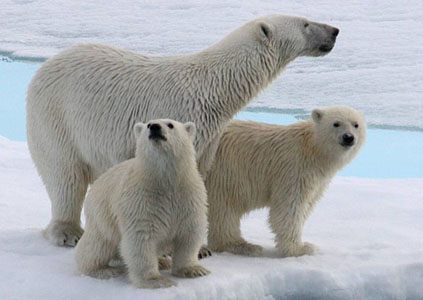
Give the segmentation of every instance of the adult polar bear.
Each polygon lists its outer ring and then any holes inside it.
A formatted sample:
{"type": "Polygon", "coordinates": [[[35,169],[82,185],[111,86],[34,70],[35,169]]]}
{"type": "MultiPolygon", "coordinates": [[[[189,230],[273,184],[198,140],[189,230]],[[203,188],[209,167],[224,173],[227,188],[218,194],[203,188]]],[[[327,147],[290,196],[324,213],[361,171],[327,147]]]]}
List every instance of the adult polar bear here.
{"type": "Polygon", "coordinates": [[[35,164],[49,195],[52,205],[52,220],[44,233],[54,244],[74,246],[83,232],[80,223],[81,208],[88,184],[112,166],[134,156],[135,141],[132,137],[132,128],[136,122],[145,122],[151,119],[169,118],[182,122],[194,122],[197,127],[197,135],[194,144],[196,149],[200,172],[204,175],[209,167],[216,151],[222,130],[232,117],[276,77],[287,64],[299,56],[323,56],[333,48],[339,30],[326,24],[316,23],[303,18],[279,15],[271,15],[248,22],[217,43],[196,54],[166,57],[152,57],[104,45],[80,45],[64,51],[44,63],[30,83],[27,99],[27,124],[28,146],[35,164]]]}

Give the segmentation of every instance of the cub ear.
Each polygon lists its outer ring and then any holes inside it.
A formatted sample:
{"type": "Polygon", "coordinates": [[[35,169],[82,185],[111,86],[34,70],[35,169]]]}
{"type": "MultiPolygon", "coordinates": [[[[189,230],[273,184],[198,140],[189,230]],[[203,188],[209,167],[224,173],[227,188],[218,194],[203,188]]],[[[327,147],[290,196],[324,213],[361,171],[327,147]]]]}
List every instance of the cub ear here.
{"type": "Polygon", "coordinates": [[[134,125],[134,130],[133,128],[135,137],[137,140],[146,126],[144,123],[140,122],[139,122],[134,125]]]}
{"type": "Polygon", "coordinates": [[[315,121],[313,122],[319,123],[322,118],[324,113],[323,112],[321,109],[314,109],[312,112],[312,119],[315,121]]]}
{"type": "Polygon", "coordinates": [[[194,123],[192,122],[188,122],[183,124],[185,129],[190,137],[191,137],[192,140],[194,140],[196,132],[196,128],[194,123]]]}
{"type": "Polygon", "coordinates": [[[260,40],[267,44],[272,40],[274,33],[274,29],[273,25],[263,21],[261,21],[257,23],[257,29],[260,40]]]}

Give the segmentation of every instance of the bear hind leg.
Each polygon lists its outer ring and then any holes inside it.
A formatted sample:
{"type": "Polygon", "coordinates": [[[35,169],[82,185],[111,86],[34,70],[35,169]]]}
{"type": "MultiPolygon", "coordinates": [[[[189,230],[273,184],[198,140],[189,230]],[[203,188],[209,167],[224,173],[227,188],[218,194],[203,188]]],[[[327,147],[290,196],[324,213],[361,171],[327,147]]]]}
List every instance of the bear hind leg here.
{"type": "Polygon", "coordinates": [[[78,270],[83,274],[92,277],[100,279],[107,279],[121,275],[126,273],[126,267],[123,265],[118,265],[112,266],[111,263],[118,255],[118,246],[105,239],[96,231],[92,231],[84,234],[77,246],[76,249],[75,257],[78,270]]]}
{"type": "Polygon", "coordinates": [[[208,247],[213,251],[220,252],[224,252],[224,251],[239,255],[250,256],[261,256],[263,248],[260,246],[249,243],[242,238],[240,228],[241,215],[234,212],[229,206],[225,205],[226,201],[220,201],[220,203],[214,203],[210,201],[211,203],[209,210],[209,222],[208,247]],[[224,206],[223,208],[217,206],[224,206]]]}

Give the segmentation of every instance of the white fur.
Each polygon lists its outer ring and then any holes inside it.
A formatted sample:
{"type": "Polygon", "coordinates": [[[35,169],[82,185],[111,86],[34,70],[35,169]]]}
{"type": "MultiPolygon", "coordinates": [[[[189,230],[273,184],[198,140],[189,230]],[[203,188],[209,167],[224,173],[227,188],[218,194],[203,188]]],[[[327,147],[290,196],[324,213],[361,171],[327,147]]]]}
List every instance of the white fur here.
{"type": "Polygon", "coordinates": [[[207,199],[205,187],[197,166],[193,144],[195,129],[193,123],[182,124],[176,121],[163,119],[151,121],[148,124],[159,124],[165,141],[151,139],[151,129],[141,123],[136,124],[134,128],[137,144],[135,158],[128,160],[113,167],[96,180],[89,191],[85,207],[86,221],[86,230],[76,248],[76,260],[78,269],[84,274],[99,278],[108,278],[123,273],[125,268],[109,266],[110,261],[121,255],[129,272],[129,278],[135,286],[142,288],[156,288],[174,285],[173,281],[160,275],[158,258],[169,251],[173,252],[172,274],[181,277],[194,277],[206,275],[210,272],[199,265],[197,255],[207,229],[206,204],[207,199]],[[173,128],[169,128],[167,124],[172,124],[173,128]]]}
{"type": "Polygon", "coordinates": [[[262,247],[247,243],[240,235],[240,220],[243,215],[254,209],[265,207],[270,207],[269,223],[276,236],[276,245],[281,256],[297,256],[314,253],[314,246],[308,243],[303,243],[301,238],[303,225],[315,204],[321,197],[324,190],[337,172],[354,158],[365,141],[366,127],[364,116],[357,111],[347,107],[331,107],[313,111],[311,120],[286,126],[272,125],[247,121],[232,121],[224,132],[212,167],[206,180],[209,208],[209,227],[208,246],[215,251],[228,251],[238,254],[255,256],[261,255],[262,247]],[[355,135],[355,144],[351,147],[345,147],[340,144],[341,138],[346,132],[355,135]],[[334,127],[335,122],[339,122],[339,127],[334,127]],[[358,128],[353,127],[358,124],[358,128]]]}
{"type": "Polygon", "coordinates": [[[112,166],[134,156],[135,145],[131,137],[133,125],[137,122],[160,118],[170,118],[182,122],[192,121],[196,124],[198,133],[194,142],[200,171],[204,175],[212,162],[222,130],[232,117],[276,77],[287,64],[299,56],[317,56],[327,54],[328,50],[320,51],[321,46],[333,47],[335,40],[334,28],[327,25],[308,21],[304,18],[275,15],[253,20],[232,32],[224,39],[201,52],[187,55],[164,57],[147,56],[114,47],[94,44],[76,46],[60,53],[43,64],[34,77],[29,87],[27,99],[27,124],[28,146],[37,169],[42,178],[52,203],[52,219],[44,235],[56,244],[74,245],[82,233],[80,225],[80,213],[88,184],[112,166]]]}

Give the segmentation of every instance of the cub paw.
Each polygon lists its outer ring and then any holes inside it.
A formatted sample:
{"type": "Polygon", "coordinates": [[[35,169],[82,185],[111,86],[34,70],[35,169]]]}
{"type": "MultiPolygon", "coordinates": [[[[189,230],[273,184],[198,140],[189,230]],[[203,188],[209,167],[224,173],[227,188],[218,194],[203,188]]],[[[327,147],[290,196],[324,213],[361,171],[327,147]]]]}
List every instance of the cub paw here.
{"type": "Polygon", "coordinates": [[[95,278],[100,279],[108,279],[112,278],[117,277],[126,273],[126,269],[123,267],[107,267],[105,268],[90,272],[88,275],[95,278]]]}
{"type": "Polygon", "coordinates": [[[310,243],[306,242],[305,242],[298,245],[293,245],[290,247],[286,247],[282,249],[279,249],[281,257],[289,257],[294,256],[296,257],[306,255],[312,255],[316,252],[317,248],[317,247],[310,243]]]}
{"type": "Polygon", "coordinates": [[[168,278],[160,275],[152,277],[151,277],[147,279],[139,280],[136,282],[134,282],[134,284],[137,288],[150,289],[155,289],[172,287],[177,285],[176,282],[175,282],[168,278]]]}
{"type": "Polygon", "coordinates": [[[206,258],[212,256],[212,251],[208,248],[204,246],[202,246],[199,251],[198,255],[198,259],[201,259],[206,258]]]}
{"type": "Polygon", "coordinates": [[[245,242],[245,243],[234,245],[229,246],[227,250],[229,252],[239,255],[249,256],[253,257],[262,256],[262,253],[263,249],[261,246],[245,242]]]}
{"type": "Polygon", "coordinates": [[[178,277],[185,278],[192,278],[204,276],[210,274],[210,271],[200,265],[193,265],[195,266],[185,267],[184,267],[176,271],[172,272],[173,275],[178,277]]]}
{"type": "Polygon", "coordinates": [[[158,258],[158,262],[159,270],[169,270],[171,268],[172,264],[171,259],[167,257],[163,256],[158,258]]]}
{"type": "Polygon", "coordinates": [[[306,242],[302,243],[304,244],[301,250],[301,251],[302,254],[299,255],[313,255],[317,250],[317,248],[314,244],[306,242]]]}

